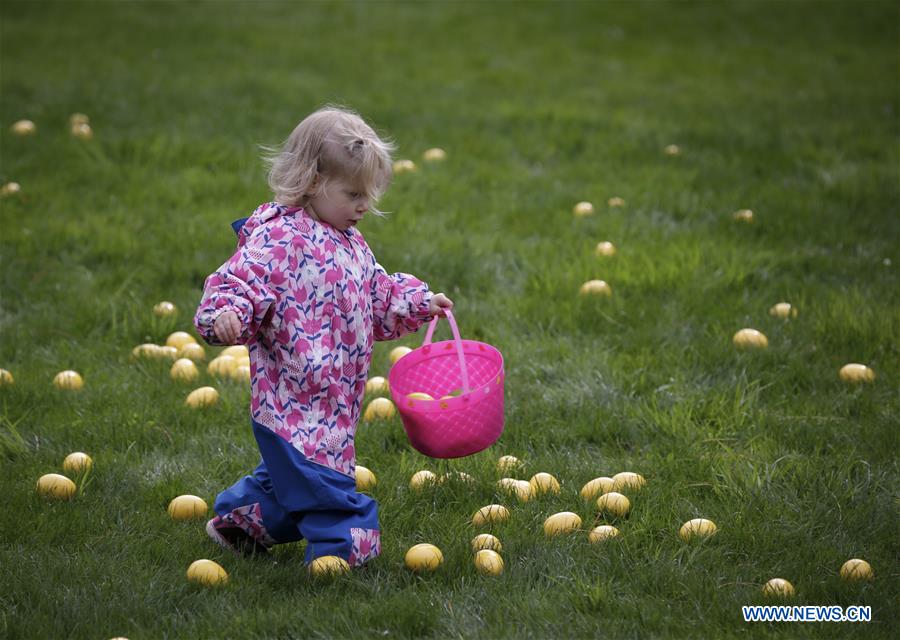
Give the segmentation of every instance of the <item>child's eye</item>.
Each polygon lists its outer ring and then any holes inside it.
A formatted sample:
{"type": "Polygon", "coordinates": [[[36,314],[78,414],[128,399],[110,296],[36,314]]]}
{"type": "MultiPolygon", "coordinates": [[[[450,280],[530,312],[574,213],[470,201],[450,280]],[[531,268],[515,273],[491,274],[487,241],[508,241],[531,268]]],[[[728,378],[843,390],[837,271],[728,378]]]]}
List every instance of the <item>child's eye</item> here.
{"type": "Polygon", "coordinates": [[[351,198],[355,199],[359,197],[361,195],[357,192],[351,192],[348,194],[351,198]]]}

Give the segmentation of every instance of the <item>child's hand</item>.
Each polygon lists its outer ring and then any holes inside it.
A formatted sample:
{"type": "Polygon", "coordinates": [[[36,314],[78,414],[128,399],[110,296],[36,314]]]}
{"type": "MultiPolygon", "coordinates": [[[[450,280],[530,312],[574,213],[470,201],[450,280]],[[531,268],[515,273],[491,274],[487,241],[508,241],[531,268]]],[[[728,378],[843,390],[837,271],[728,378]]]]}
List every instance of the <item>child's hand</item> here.
{"type": "Polygon", "coordinates": [[[429,313],[433,316],[447,317],[444,310],[452,310],[455,303],[442,293],[436,293],[431,299],[429,306],[429,313]]]}
{"type": "Polygon", "coordinates": [[[223,344],[230,345],[234,344],[241,331],[241,324],[235,312],[228,311],[221,314],[216,320],[214,324],[214,332],[216,336],[223,344]]]}

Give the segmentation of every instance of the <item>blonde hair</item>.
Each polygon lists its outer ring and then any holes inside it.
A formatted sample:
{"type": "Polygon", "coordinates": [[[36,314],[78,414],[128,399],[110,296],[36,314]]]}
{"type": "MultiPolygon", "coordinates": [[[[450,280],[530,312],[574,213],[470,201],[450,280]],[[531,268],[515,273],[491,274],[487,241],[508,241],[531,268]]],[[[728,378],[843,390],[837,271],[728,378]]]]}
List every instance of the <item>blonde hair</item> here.
{"type": "Polygon", "coordinates": [[[396,148],[392,141],[381,139],[369,125],[354,111],[340,106],[327,105],[308,116],[297,125],[280,149],[263,148],[268,152],[264,159],[269,166],[268,183],[278,203],[304,206],[310,198],[326,190],[328,181],[332,179],[344,179],[359,187],[369,197],[371,213],[383,215],[375,206],[391,181],[392,175],[391,153],[396,148]]]}

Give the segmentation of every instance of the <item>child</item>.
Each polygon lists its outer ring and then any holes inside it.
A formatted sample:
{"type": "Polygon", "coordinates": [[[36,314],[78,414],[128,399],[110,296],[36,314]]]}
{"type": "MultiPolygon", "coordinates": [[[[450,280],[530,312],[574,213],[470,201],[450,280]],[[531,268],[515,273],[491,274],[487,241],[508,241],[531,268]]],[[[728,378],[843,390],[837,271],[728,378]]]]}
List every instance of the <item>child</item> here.
{"type": "Polygon", "coordinates": [[[280,152],[270,158],[269,184],[276,200],[259,206],[251,216],[232,224],[239,237],[236,253],[208,278],[194,322],[199,333],[212,345],[247,344],[251,360],[251,424],[263,459],[253,473],[218,495],[214,506],[217,516],[207,523],[206,531],[215,542],[237,553],[266,552],[272,545],[307,539],[306,561],[332,554],[357,567],[380,553],[380,533],[375,500],[356,491],[354,436],[375,340],[391,340],[413,331],[454,304],[444,294],[432,294],[425,283],[405,273],[386,274],[355,226],[368,210],[383,215],[373,207],[390,182],[392,145],[381,140],[358,115],[342,108],[325,107],[307,117],[294,130],[280,152]]]}

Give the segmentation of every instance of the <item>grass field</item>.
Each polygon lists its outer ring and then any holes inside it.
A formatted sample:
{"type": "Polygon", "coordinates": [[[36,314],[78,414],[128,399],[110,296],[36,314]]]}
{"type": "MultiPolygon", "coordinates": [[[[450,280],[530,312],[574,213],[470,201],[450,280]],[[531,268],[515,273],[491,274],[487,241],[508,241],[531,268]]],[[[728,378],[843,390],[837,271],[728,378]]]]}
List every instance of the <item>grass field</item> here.
{"type": "MultiPolygon", "coordinates": [[[[7,515],[0,523],[0,636],[8,638],[653,637],[889,637],[898,620],[898,450],[900,202],[900,6],[897,2],[737,3],[112,3],[0,3],[0,183],[19,182],[22,192],[0,199],[0,364],[16,381],[0,388],[0,489],[7,515]],[[185,492],[213,499],[259,461],[247,418],[249,390],[200,374],[223,394],[220,405],[198,413],[183,406],[190,387],[170,381],[166,363],[130,360],[131,347],[189,329],[204,278],[227,258],[235,243],[229,224],[269,198],[258,145],[279,143],[302,117],[328,101],[354,106],[421,168],[397,177],[382,204],[391,216],[364,220],[360,228],[387,270],[414,273],[454,299],[463,336],[495,344],[506,359],[506,429],[499,443],[479,455],[443,463],[412,451],[398,420],[359,425],[358,460],[377,473],[384,551],[367,569],[329,583],[313,581],[303,567],[303,544],[279,546],[272,560],[235,559],[208,541],[201,522],[176,523],[165,514],[169,500],[185,492]],[[764,602],[760,586],[774,576],[796,586],[795,604],[872,606],[870,624],[743,623],[740,605],[764,602]],[[617,539],[599,546],[586,541],[598,511],[577,494],[587,480],[627,469],[647,478],[617,539]],[[509,505],[513,517],[493,530],[504,543],[505,573],[496,579],[477,575],[469,549],[471,513],[492,501],[509,505]],[[496,492],[496,459],[513,453],[527,463],[519,478],[550,471],[563,483],[560,494],[520,504],[496,492]],[[89,452],[95,469],[70,502],[49,502],[36,495],[35,482],[73,451],[89,452]],[[415,576],[402,566],[405,550],[422,541],[441,547],[446,563],[435,575],[415,576]],[[416,495],[406,487],[411,474],[420,469],[467,471],[477,485],[448,484],[416,495]],[[207,590],[187,583],[184,571],[196,558],[216,559],[231,575],[227,587],[207,590]],[[546,516],[565,509],[581,514],[586,531],[548,541],[541,531],[546,516]],[[694,516],[715,520],[720,533],[701,544],[683,544],[677,528],[694,516]],[[874,581],[848,584],[837,576],[843,562],[856,556],[873,564],[874,581]],[[847,362],[867,363],[878,375],[872,385],[846,386],[837,372],[847,362]],[[769,336],[765,351],[738,352],[730,338],[745,326],[769,336]],[[82,392],[56,391],[50,381],[63,369],[77,369],[86,381],[82,392]],[[72,112],[89,114],[95,138],[77,141],[67,131],[72,112]],[[579,285],[596,277],[612,284],[611,299],[578,297],[579,285]],[[784,299],[800,310],[796,320],[777,320],[767,310],[784,299]],[[448,151],[445,163],[424,165],[420,153],[436,145],[448,151]],[[15,137],[9,127],[23,117],[38,125],[34,136],[15,137]],[[155,318],[152,307],[169,299],[180,309],[174,319],[155,318]],[[582,199],[595,203],[595,215],[576,219],[571,207],[582,199]],[[601,239],[616,243],[616,256],[599,259],[593,249],[601,239]],[[731,213],[752,208],[754,224],[737,223],[731,213]]],[[[390,348],[421,343],[421,334],[377,345],[370,375],[386,375],[390,348]]]]}

